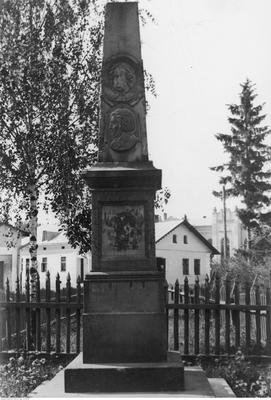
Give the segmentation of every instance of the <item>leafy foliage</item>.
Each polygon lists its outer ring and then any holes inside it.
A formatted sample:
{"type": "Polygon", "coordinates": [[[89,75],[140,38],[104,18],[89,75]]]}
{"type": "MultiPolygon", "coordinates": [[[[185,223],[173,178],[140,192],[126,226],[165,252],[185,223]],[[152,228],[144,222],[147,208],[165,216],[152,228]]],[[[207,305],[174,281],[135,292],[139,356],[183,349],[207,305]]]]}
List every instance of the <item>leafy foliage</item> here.
{"type": "MultiPolygon", "coordinates": [[[[91,233],[86,231],[90,229],[91,215],[90,194],[80,176],[80,172],[96,160],[99,105],[99,83],[101,64],[101,49],[103,26],[103,0],[55,0],[20,0],[16,1],[8,0],[3,3],[0,18],[1,33],[0,76],[0,127],[1,131],[0,146],[0,188],[7,191],[10,204],[17,204],[16,212],[18,223],[22,222],[22,211],[26,211],[26,215],[33,240],[32,247],[36,248],[35,242],[38,212],[41,206],[46,210],[51,209],[59,219],[73,246],[81,246],[81,252],[87,251],[91,233]]],[[[156,94],[152,75],[145,72],[146,86],[151,93],[156,94]]],[[[142,23],[154,18],[145,10],[140,11],[142,23]]],[[[7,205],[4,201],[3,218],[7,218],[7,205]]]]}
{"type": "Polygon", "coordinates": [[[57,372],[63,369],[63,364],[57,358],[46,361],[45,357],[41,359],[23,354],[16,357],[10,357],[9,362],[6,364],[0,366],[0,393],[1,397],[25,397],[39,385],[44,381],[52,379],[57,372]]]}
{"type": "Polygon", "coordinates": [[[260,256],[252,250],[244,251],[239,249],[234,256],[228,259],[225,259],[220,262],[214,263],[212,265],[212,274],[217,272],[222,278],[226,278],[226,276],[231,280],[235,281],[236,280],[243,284],[248,283],[252,284],[255,283],[262,284],[266,284],[269,280],[270,273],[271,259],[260,256]]]}
{"type": "MultiPolygon", "coordinates": [[[[221,185],[226,185],[226,196],[240,197],[243,207],[237,209],[238,216],[243,224],[249,231],[254,228],[258,228],[262,209],[270,204],[270,199],[267,193],[271,190],[271,185],[269,181],[271,174],[265,167],[268,160],[270,160],[270,147],[263,142],[270,132],[267,126],[262,126],[261,124],[265,118],[265,114],[261,114],[264,105],[254,105],[254,101],[256,97],[253,84],[248,80],[243,84],[241,84],[242,90],[240,96],[240,105],[232,104],[227,106],[231,114],[228,120],[231,126],[231,134],[217,134],[216,137],[223,145],[224,149],[229,155],[229,162],[212,168],[211,169],[222,174],[220,181],[221,185]]],[[[222,192],[214,192],[214,195],[221,196],[222,192]]]]}
{"type": "Polygon", "coordinates": [[[164,208],[167,204],[171,196],[171,193],[169,188],[166,187],[156,192],[156,196],[154,204],[155,208],[164,211],[164,208]]]}
{"type": "Polygon", "coordinates": [[[230,359],[221,359],[217,358],[214,362],[202,362],[202,366],[205,371],[207,376],[211,378],[214,377],[224,378],[231,387],[237,397],[270,397],[271,393],[271,373],[270,366],[266,368],[266,365],[256,365],[246,360],[244,355],[241,351],[237,351],[234,358],[230,359]]]}

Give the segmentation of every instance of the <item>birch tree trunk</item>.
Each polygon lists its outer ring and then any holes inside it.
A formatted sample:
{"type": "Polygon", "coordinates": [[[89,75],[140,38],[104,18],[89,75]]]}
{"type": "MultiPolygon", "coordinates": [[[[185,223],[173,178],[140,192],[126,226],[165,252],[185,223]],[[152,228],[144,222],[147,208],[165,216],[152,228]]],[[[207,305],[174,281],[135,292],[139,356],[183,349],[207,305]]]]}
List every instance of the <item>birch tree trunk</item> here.
{"type": "MultiPolygon", "coordinates": [[[[29,218],[30,240],[29,244],[30,262],[30,301],[33,302],[36,300],[36,289],[38,272],[37,249],[38,248],[37,241],[37,234],[38,212],[38,191],[34,183],[29,186],[30,205],[29,218]]],[[[31,319],[31,332],[33,346],[35,344],[36,330],[36,310],[32,308],[31,319]]]]}

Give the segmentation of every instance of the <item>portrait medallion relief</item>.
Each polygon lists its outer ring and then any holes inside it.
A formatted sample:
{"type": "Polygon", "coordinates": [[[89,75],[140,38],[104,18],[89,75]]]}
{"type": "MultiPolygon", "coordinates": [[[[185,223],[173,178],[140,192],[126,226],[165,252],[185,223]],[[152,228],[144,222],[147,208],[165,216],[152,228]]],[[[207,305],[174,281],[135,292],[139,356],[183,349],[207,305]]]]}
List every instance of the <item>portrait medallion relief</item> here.
{"type": "Polygon", "coordinates": [[[140,70],[138,65],[133,61],[127,57],[118,57],[120,58],[109,61],[105,66],[103,72],[103,97],[105,101],[112,105],[116,102],[128,102],[131,104],[136,104],[142,97],[144,92],[144,88],[143,81],[139,72],[140,70]]]}
{"type": "Polygon", "coordinates": [[[108,132],[108,141],[110,146],[112,150],[119,152],[127,151],[132,149],[140,140],[139,135],[138,123],[136,114],[130,109],[126,107],[118,107],[109,113],[108,118],[108,124],[107,128],[108,132]]]}

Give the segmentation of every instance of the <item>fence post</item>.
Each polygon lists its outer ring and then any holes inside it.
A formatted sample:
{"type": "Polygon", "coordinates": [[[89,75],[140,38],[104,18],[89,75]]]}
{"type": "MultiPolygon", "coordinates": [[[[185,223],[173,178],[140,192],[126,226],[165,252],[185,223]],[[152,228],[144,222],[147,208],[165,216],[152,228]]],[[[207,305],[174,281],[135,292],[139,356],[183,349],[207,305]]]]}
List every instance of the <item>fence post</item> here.
{"type": "MultiPolygon", "coordinates": [[[[246,351],[248,352],[250,347],[251,341],[251,315],[250,310],[246,310],[245,313],[245,321],[246,339],[246,351]]],[[[250,305],[251,304],[250,297],[250,285],[248,280],[245,285],[245,303],[246,305],[250,305]]]]}
{"type": "MultiPolygon", "coordinates": [[[[210,331],[210,310],[211,309],[207,308],[205,310],[205,354],[208,355],[210,351],[209,341],[210,331]]],[[[208,305],[210,304],[210,294],[209,279],[208,275],[206,275],[205,282],[205,304],[208,305]]]]}
{"type": "MultiPolygon", "coordinates": [[[[41,349],[41,310],[39,306],[38,305],[35,312],[36,314],[36,350],[40,351],[41,349]]],[[[39,303],[40,301],[40,278],[38,273],[36,273],[36,302],[39,303]]]]}
{"type": "MultiPolygon", "coordinates": [[[[60,336],[61,332],[60,319],[60,307],[57,307],[55,311],[56,323],[56,353],[60,353],[60,336]]],[[[59,273],[57,273],[56,280],[56,284],[55,282],[56,288],[56,302],[59,303],[60,303],[61,299],[60,294],[60,285],[61,283],[59,273]]]]}
{"type": "MultiPolygon", "coordinates": [[[[199,354],[199,309],[195,308],[194,315],[194,348],[195,354],[199,354]]],[[[194,301],[195,305],[198,305],[199,303],[199,277],[197,276],[195,281],[194,292],[195,293],[194,297],[194,301]]]]}
{"type": "MultiPolygon", "coordinates": [[[[68,306],[66,309],[66,352],[69,353],[70,353],[70,334],[71,330],[70,313],[70,309],[68,306]]],[[[66,302],[69,303],[70,303],[71,295],[71,280],[69,272],[67,276],[66,289],[66,302]]]]}
{"type": "MultiPolygon", "coordinates": [[[[236,310],[233,310],[232,314],[233,322],[235,326],[235,341],[236,351],[240,346],[240,312],[237,308],[236,310]]],[[[240,286],[239,281],[236,281],[235,284],[234,299],[235,305],[239,305],[240,303],[240,292],[239,288],[240,286]]]]}
{"type": "Polygon", "coordinates": [[[217,307],[216,307],[214,315],[215,317],[215,354],[218,355],[219,355],[220,351],[220,308],[219,310],[220,304],[220,277],[218,273],[216,274],[215,283],[215,303],[217,307]]]}
{"type": "MultiPolygon", "coordinates": [[[[26,350],[30,352],[32,344],[31,339],[31,312],[30,307],[26,307],[26,350]]],[[[30,304],[30,277],[29,268],[27,268],[26,271],[26,280],[25,284],[26,296],[26,303],[30,304]]]]}
{"type": "MultiPolygon", "coordinates": [[[[50,305],[48,304],[48,306],[46,309],[46,352],[49,353],[50,353],[51,347],[51,314],[50,305]]],[[[46,288],[45,299],[47,303],[49,303],[50,303],[51,299],[51,290],[50,273],[48,270],[46,273],[46,288]]]]}
{"type": "Polygon", "coordinates": [[[266,340],[266,344],[267,354],[270,355],[271,355],[271,302],[270,287],[269,285],[266,289],[266,305],[269,306],[269,307],[266,312],[266,336],[267,336],[266,340]]]}
{"type": "MultiPolygon", "coordinates": [[[[20,308],[19,306],[17,307],[16,305],[15,311],[16,337],[16,346],[17,352],[20,348],[20,308]]],[[[19,276],[17,276],[16,283],[15,299],[16,303],[19,303],[20,301],[20,285],[19,276]]]]}
{"type": "MultiPolygon", "coordinates": [[[[260,314],[260,310],[256,310],[256,314],[255,312],[256,318],[256,344],[258,348],[259,350],[261,346],[261,327],[260,314]]],[[[260,296],[260,292],[258,280],[256,281],[255,290],[255,295],[256,305],[261,305],[260,296]]]]}
{"type": "MultiPolygon", "coordinates": [[[[179,310],[178,308],[174,308],[174,322],[173,320],[174,326],[174,349],[175,351],[179,350],[179,310]]],[[[179,289],[179,283],[178,278],[175,283],[174,292],[174,305],[178,305],[179,303],[179,296],[180,298],[179,289]]]]}
{"type": "Polygon", "coordinates": [[[164,289],[165,301],[166,319],[166,327],[167,343],[168,346],[168,340],[169,322],[169,311],[167,307],[167,306],[169,302],[169,295],[168,291],[169,287],[167,280],[165,278],[164,283],[164,289]]]}
{"type": "MultiPolygon", "coordinates": [[[[230,354],[230,310],[227,308],[226,307],[225,314],[225,349],[227,354],[230,354]]],[[[226,305],[229,305],[231,302],[230,298],[231,284],[230,280],[228,275],[226,276],[225,287],[226,297],[225,301],[226,305]]]]}
{"type": "MultiPolygon", "coordinates": [[[[80,321],[81,315],[79,306],[76,310],[76,327],[77,325],[76,332],[76,352],[79,353],[80,351],[80,325],[81,327],[80,321]]],[[[78,276],[77,281],[77,303],[79,304],[81,301],[81,281],[80,276],[78,276]]]]}
{"type": "MultiPolygon", "coordinates": [[[[11,347],[11,322],[10,313],[10,309],[11,308],[7,307],[7,346],[9,351],[11,347]]],[[[10,301],[10,293],[9,280],[7,277],[6,286],[6,302],[9,303],[10,301]]]]}
{"type": "MultiPolygon", "coordinates": [[[[184,354],[188,354],[189,352],[189,310],[185,308],[184,311],[184,354]]],[[[184,282],[184,302],[185,304],[189,304],[189,289],[188,278],[186,275],[184,282]]]]}

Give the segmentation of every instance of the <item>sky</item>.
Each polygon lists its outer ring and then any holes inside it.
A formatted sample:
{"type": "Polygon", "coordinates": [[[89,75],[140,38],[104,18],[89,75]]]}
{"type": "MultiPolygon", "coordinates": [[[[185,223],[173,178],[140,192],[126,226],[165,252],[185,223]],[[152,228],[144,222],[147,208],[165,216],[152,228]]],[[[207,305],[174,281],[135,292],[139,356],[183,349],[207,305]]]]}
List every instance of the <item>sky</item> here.
{"type": "MultiPolygon", "coordinates": [[[[264,111],[267,115],[265,122],[271,127],[271,53],[270,49],[271,35],[271,0],[139,0],[139,7],[148,9],[157,21],[141,27],[142,54],[145,69],[154,76],[158,98],[147,96],[151,108],[147,117],[147,127],[149,154],[156,167],[162,169],[162,184],[171,189],[171,198],[166,209],[167,214],[181,218],[186,214],[188,218],[200,220],[204,216],[210,216],[214,207],[221,208],[223,203],[212,195],[212,191],[219,189],[218,174],[210,171],[209,167],[218,165],[228,160],[222,145],[215,137],[216,132],[230,133],[230,127],[227,121],[229,115],[226,104],[238,103],[241,90],[240,84],[248,78],[254,83],[258,96],[255,100],[257,104],[265,103],[264,111]]],[[[228,200],[227,207],[234,209],[238,204],[237,200],[228,200]]]]}

